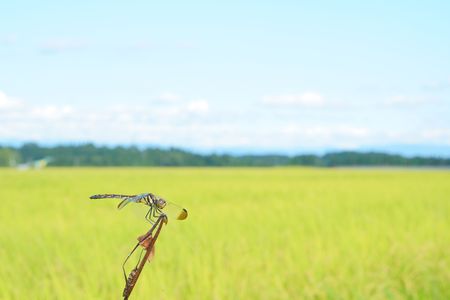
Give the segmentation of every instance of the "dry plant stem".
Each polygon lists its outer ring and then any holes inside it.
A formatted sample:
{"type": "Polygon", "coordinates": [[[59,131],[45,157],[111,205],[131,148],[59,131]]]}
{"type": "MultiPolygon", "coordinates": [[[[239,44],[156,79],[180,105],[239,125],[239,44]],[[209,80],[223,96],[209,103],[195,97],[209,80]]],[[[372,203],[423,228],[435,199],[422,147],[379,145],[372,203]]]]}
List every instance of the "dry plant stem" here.
{"type": "Polygon", "coordinates": [[[154,225],[145,235],[138,238],[139,242],[138,245],[145,247],[146,252],[143,259],[140,262],[138,267],[134,269],[130,272],[129,280],[127,280],[125,288],[123,294],[124,300],[128,299],[132,291],[147,260],[151,261],[150,260],[150,256],[153,252],[154,245],[158,237],[164,223],[165,215],[161,215],[158,219],[156,223],[155,223],[158,227],[154,237],[152,237],[152,233],[155,227],[154,225]],[[149,242],[146,240],[150,240],[149,242]]]}
{"type": "Polygon", "coordinates": [[[127,276],[124,267],[128,260],[135,251],[139,246],[143,246],[145,249],[145,243],[147,243],[150,239],[154,230],[158,225],[160,221],[160,219],[164,219],[166,217],[164,216],[164,218],[162,214],[152,226],[148,232],[147,232],[143,235],[139,237],[138,238],[138,242],[128,255],[125,260],[123,264],[123,267],[125,282],[127,282],[127,276]]]}

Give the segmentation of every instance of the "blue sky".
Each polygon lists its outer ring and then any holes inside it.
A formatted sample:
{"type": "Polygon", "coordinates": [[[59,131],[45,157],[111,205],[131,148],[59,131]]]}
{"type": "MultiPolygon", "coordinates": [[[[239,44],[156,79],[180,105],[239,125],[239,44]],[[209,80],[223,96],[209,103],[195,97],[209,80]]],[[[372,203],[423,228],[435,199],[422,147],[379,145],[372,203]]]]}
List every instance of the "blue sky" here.
{"type": "Polygon", "coordinates": [[[118,2],[12,1],[0,4],[0,143],[31,141],[46,143],[94,142],[101,144],[129,144],[173,146],[204,150],[248,149],[258,151],[300,152],[308,150],[378,148],[393,145],[450,146],[450,3],[446,1],[398,1],[391,3],[352,1],[224,1],[219,3],[195,1],[169,1],[154,3],[147,1],[118,2]]]}

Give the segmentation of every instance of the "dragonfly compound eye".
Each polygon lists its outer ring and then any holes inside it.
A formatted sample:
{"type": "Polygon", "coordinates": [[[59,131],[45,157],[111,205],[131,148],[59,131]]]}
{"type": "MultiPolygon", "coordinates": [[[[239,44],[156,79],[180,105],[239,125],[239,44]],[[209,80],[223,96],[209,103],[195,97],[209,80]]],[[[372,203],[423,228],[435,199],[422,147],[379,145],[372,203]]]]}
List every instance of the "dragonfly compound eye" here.
{"type": "Polygon", "coordinates": [[[157,203],[158,208],[162,209],[163,208],[166,206],[166,202],[165,200],[161,198],[161,199],[158,200],[157,203]]]}

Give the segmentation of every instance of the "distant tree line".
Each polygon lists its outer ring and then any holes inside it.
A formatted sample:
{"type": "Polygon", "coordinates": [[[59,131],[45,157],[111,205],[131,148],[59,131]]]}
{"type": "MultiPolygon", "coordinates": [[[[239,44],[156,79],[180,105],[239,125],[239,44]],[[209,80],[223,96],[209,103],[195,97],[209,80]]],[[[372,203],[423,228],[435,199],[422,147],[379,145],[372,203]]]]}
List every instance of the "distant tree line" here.
{"type": "Polygon", "coordinates": [[[120,146],[114,147],[96,146],[92,144],[72,145],[65,145],[49,147],[40,146],[34,143],[27,143],[19,147],[12,147],[0,146],[0,166],[14,166],[21,163],[25,163],[49,157],[49,166],[314,166],[323,167],[346,166],[425,166],[446,167],[450,166],[450,158],[430,157],[411,157],[375,152],[354,152],[350,151],[329,153],[324,155],[305,154],[292,156],[280,155],[224,155],[212,154],[202,155],[176,148],[163,149],[157,148],[151,148],[141,149],[135,146],[125,147],[120,146]]]}

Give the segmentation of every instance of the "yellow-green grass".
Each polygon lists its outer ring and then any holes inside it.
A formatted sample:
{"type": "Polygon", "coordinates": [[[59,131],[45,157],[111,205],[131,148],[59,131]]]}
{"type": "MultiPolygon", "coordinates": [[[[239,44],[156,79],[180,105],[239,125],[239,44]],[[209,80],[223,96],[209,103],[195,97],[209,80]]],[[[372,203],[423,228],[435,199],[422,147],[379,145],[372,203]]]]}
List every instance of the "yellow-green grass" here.
{"type": "Polygon", "coordinates": [[[130,299],[450,299],[450,172],[441,170],[256,168],[150,168],[56,168],[34,171],[0,170],[0,299],[120,299],[124,284],[121,266],[123,260],[136,241],[136,237],[150,228],[144,219],[146,210],[143,205],[130,205],[119,211],[116,200],[90,200],[89,195],[99,193],[128,193],[153,192],[185,206],[190,212],[186,221],[170,220],[158,239],[155,258],[143,271],[130,299]]]}

